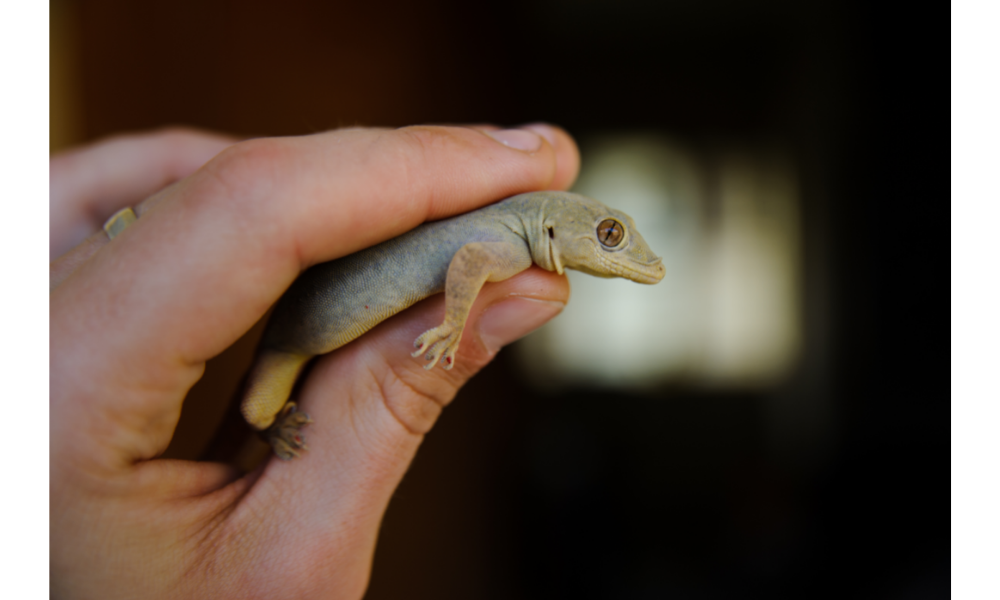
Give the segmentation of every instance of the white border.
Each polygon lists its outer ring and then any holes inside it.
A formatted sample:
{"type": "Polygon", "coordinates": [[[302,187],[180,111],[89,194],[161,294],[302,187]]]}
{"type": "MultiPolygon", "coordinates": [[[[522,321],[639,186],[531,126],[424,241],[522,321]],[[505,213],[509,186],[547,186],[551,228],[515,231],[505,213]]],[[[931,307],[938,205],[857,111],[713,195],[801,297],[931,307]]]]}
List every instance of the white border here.
{"type": "MultiPolygon", "coordinates": [[[[955,598],[1000,597],[1000,584],[995,572],[1000,562],[997,539],[1000,534],[1000,383],[1000,191],[1000,47],[996,30],[1000,22],[1000,10],[995,2],[952,2],[951,73],[951,405],[952,448],[951,463],[952,490],[952,593],[955,598]]],[[[928,67],[928,80],[933,81],[936,68],[928,67]]],[[[939,351],[929,346],[927,352],[939,351]]]]}
{"type": "Polygon", "coordinates": [[[47,2],[6,2],[0,10],[0,73],[4,74],[0,102],[4,126],[0,155],[3,177],[3,220],[5,232],[2,238],[2,295],[3,335],[0,341],[0,376],[4,385],[4,445],[5,462],[0,534],[3,541],[0,559],[0,579],[4,580],[5,595],[21,598],[47,598],[49,554],[48,435],[48,131],[49,8],[47,2]]]}

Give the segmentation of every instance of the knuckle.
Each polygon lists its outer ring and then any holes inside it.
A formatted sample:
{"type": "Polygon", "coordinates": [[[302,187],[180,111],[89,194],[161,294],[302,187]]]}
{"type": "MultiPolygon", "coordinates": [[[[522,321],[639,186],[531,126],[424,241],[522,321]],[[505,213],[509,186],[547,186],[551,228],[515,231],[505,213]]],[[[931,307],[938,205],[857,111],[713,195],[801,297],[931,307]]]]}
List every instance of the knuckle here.
{"type": "Polygon", "coordinates": [[[195,206],[206,222],[223,223],[227,230],[238,235],[252,237],[259,245],[273,245],[272,252],[283,253],[289,236],[280,233],[289,229],[290,218],[287,203],[275,202],[274,198],[280,195],[279,189],[286,183],[282,179],[288,177],[289,148],[279,140],[267,139],[256,139],[240,142],[226,148],[203,167],[206,178],[199,187],[199,192],[183,199],[195,206]]]}
{"type": "Polygon", "coordinates": [[[432,167],[444,157],[461,156],[471,150],[474,145],[473,137],[481,134],[463,128],[438,126],[412,126],[396,130],[392,140],[398,143],[398,158],[404,161],[416,172],[432,167]]]}
{"type": "Polygon", "coordinates": [[[220,169],[235,170],[240,173],[248,172],[258,174],[262,171],[267,172],[272,171],[281,164],[288,151],[287,145],[283,141],[273,138],[259,138],[236,143],[222,151],[213,161],[217,163],[220,169]]]}
{"type": "Polygon", "coordinates": [[[412,126],[395,130],[380,138],[376,150],[384,155],[386,170],[392,173],[392,181],[402,189],[426,200],[429,214],[434,214],[440,209],[438,205],[442,197],[446,197],[455,187],[455,181],[462,179],[461,173],[484,173],[482,169],[475,168],[473,163],[477,160],[477,145],[481,147],[481,133],[458,127],[432,126],[412,126]],[[449,165],[448,171],[443,171],[442,165],[449,165]]]}
{"type": "Polygon", "coordinates": [[[231,200],[244,198],[255,195],[263,195],[279,181],[282,176],[285,159],[288,154],[288,148],[282,143],[276,140],[264,138],[244,141],[233,145],[223,150],[206,165],[206,169],[218,180],[222,183],[229,193],[225,195],[231,200]]]}
{"type": "Polygon", "coordinates": [[[423,153],[444,149],[461,148],[469,145],[468,135],[470,131],[463,128],[421,125],[406,127],[396,130],[404,144],[408,145],[413,149],[423,153]]]}
{"type": "Polygon", "coordinates": [[[428,379],[439,379],[436,374],[422,373],[412,373],[409,369],[399,373],[390,367],[380,385],[383,399],[387,410],[404,429],[416,435],[422,435],[430,431],[445,406],[454,398],[458,385],[441,385],[440,380],[429,384],[428,379]]]}
{"type": "Polygon", "coordinates": [[[381,393],[387,408],[399,423],[411,433],[424,434],[431,429],[442,411],[453,401],[459,389],[492,360],[493,356],[477,343],[463,343],[455,356],[454,368],[446,371],[441,364],[428,371],[423,369],[421,359],[389,368],[380,383],[381,393]]]}

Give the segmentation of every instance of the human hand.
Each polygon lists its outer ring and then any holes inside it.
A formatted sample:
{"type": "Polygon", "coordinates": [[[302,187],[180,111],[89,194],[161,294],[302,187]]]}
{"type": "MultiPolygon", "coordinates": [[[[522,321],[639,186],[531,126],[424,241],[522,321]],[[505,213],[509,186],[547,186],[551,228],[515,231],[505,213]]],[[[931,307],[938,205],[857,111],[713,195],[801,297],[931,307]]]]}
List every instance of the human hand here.
{"type": "Polygon", "coordinates": [[[351,129],[295,138],[256,139],[233,144],[233,139],[181,131],[107,143],[52,159],[52,236],[55,255],[72,246],[114,211],[153,193],[137,210],[140,219],[109,243],[100,231],[61,259],[50,297],[50,537],[53,597],[226,597],[255,598],[361,597],[367,584],[379,524],[389,500],[424,437],[458,389],[502,347],[557,315],[570,293],[565,278],[535,267],[504,282],[486,284],[473,307],[455,369],[427,371],[408,354],[413,338],[441,321],[444,296],[432,297],[380,324],[361,338],[319,359],[302,388],[298,404],[317,420],[310,428],[310,452],[292,462],[272,459],[245,477],[220,464],[157,459],[170,442],[187,391],[201,377],[205,363],[246,333],[303,269],[397,236],[423,222],[458,214],[524,191],[568,188],[578,170],[578,154],[571,138],[553,127],[535,126],[523,129],[418,127],[395,130],[351,129]]]}

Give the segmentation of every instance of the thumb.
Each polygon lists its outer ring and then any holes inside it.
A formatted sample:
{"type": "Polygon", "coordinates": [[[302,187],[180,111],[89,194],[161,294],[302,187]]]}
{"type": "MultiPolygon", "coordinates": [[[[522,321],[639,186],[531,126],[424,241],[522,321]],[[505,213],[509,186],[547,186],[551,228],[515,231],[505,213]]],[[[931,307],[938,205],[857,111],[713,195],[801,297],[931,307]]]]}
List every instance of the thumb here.
{"type": "MultiPolygon", "coordinates": [[[[271,528],[275,536],[295,540],[293,552],[278,539],[262,548],[283,548],[273,556],[260,557],[270,562],[287,563],[290,569],[318,568],[333,559],[356,563],[353,567],[328,575],[333,578],[356,572],[367,577],[379,525],[390,498],[414,456],[420,442],[460,387],[493,358],[500,347],[532,331],[562,311],[570,293],[567,278],[534,267],[508,280],[485,285],[476,300],[463,334],[454,369],[424,369],[424,361],[410,356],[414,338],[443,322],[444,296],[439,294],[385,321],[359,339],[319,359],[303,385],[299,399],[300,406],[315,419],[304,431],[310,449],[293,461],[271,460],[249,494],[269,498],[282,497],[281,503],[269,503],[283,527],[271,528]]],[[[260,519],[260,503],[251,502],[241,505],[257,507],[244,518],[260,519]]],[[[355,583],[341,580],[328,583],[350,587],[355,583]]]]}

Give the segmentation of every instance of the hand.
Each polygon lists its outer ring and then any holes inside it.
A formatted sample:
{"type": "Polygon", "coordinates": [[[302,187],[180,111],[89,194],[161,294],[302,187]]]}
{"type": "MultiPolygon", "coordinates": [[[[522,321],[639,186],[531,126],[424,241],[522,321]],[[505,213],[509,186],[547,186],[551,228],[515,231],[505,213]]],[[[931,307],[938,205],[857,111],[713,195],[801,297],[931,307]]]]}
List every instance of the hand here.
{"type": "Polygon", "coordinates": [[[356,341],[320,358],[301,390],[299,405],[316,419],[309,432],[310,451],[291,463],[272,459],[245,477],[220,464],[157,459],[170,442],[187,391],[201,375],[206,361],[233,343],[263,315],[302,270],[394,237],[426,221],[459,214],[521,192],[569,187],[579,167],[576,146],[564,132],[544,125],[520,129],[417,127],[394,130],[354,129],[301,137],[243,141],[189,131],[175,131],[108,141],[52,160],[52,249],[58,254],[73,246],[116,210],[153,194],[136,209],[139,219],[109,243],[101,230],[56,263],[50,300],[50,475],[51,576],[53,597],[264,598],[361,597],[367,584],[379,524],[389,500],[423,438],[458,389],[502,347],[558,314],[570,294],[565,278],[535,267],[509,280],[485,286],[472,310],[455,369],[427,371],[409,355],[414,337],[442,321],[443,296],[433,297],[386,321],[356,341]]]}

